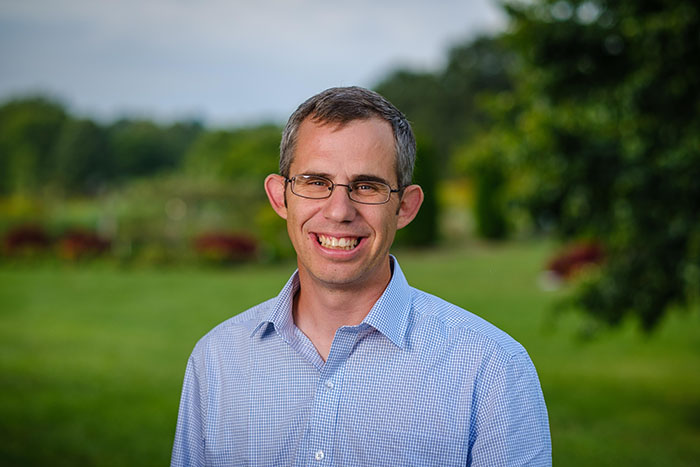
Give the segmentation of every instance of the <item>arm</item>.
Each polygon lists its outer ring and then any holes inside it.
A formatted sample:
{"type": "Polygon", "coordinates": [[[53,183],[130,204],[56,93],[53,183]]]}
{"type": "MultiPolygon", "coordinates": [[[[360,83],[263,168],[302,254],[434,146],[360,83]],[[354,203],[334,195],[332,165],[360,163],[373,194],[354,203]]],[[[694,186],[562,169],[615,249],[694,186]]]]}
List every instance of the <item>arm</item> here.
{"type": "Polygon", "coordinates": [[[551,466],[551,444],[547,411],[536,371],[527,353],[523,352],[514,355],[499,368],[482,389],[483,393],[475,402],[470,457],[472,466],[551,466]]]}
{"type": "Polygon", "coordinates": [[[174,443],[172,452],[171,467],[188,466],[205,466],[204,445],[204,415],[201,394],[200,378],[192,355],[188,361],[182,392],[174,443]]]}

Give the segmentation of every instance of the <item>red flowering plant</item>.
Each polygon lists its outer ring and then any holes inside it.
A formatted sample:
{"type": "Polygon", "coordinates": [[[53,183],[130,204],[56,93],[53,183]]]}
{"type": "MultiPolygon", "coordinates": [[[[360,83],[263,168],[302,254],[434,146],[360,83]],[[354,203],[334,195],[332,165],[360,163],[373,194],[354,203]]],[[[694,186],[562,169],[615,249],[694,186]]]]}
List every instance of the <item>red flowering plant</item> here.
{"type": "Polygon", "coordinates": [[[207,261],[220,264],[240,262],[254,259],[257,251],[257,243],[255,239],[246,234],[223,232],[209,232],[198,235],[194,240],[194,249],[201,258],[207,261]]]}

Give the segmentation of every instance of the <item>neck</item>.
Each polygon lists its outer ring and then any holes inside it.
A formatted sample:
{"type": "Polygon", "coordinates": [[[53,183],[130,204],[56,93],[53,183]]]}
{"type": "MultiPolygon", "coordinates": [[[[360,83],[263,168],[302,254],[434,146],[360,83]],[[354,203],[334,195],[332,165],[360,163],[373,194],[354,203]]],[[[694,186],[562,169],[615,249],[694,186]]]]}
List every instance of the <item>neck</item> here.
{"type": "Polygon", "coordinates": [[[337,329],[343,326],[352,326],[360,324],[383,293],[391,279],[391,270],[387,262],[386,271],[382,276],[359,284],[339,286],[322,283],[309,276],[300,268],[299,272],[300,288],[294,299],[293,310],[293,316],[295,324],[313,343],[323,360],[327,359],[337,329]]]}

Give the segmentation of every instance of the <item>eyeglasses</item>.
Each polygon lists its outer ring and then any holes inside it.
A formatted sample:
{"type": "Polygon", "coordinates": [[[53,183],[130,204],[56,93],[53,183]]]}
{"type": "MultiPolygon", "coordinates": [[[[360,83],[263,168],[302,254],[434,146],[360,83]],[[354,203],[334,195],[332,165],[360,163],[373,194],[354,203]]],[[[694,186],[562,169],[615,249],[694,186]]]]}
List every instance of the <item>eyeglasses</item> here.
{"type": "Polygon", "coordinates": [[[387,203],[391,197],[391,193],[401,192],[403,188],[393,189],[387,184],[379,181],[363,180],[354,181],[348,184],[343,184],[335,183],[326,177],[314,175],[297,175],[291,178],[285,178],[285,182],[290,183],[291,187],[292,193],[303,198],[312,199],[325,199],[330,197],[335,187],[340,186],[347,188],[349,199],[357,203],[374,205],[387,203]]]}

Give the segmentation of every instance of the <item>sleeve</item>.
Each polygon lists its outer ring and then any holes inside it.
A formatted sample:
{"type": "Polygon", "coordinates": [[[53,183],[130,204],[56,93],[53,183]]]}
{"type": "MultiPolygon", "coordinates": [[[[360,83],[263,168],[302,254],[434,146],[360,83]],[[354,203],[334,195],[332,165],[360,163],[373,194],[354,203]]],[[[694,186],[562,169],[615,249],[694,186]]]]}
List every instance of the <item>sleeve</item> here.
{"type": "Polygon", "coordinates": [[[484,393],[474,408],[474,428],[471,443],[470,457],[472,466],[552,466],[551,443],[547,410],[536,370],[525,350],[521,353],[516,354],[501,366],[483,389],[484,393]]]}
{"type": "Polygon", "coordinates": [[[203,408],[201,393],[200,377],[193,354],[188,361],[182,392],[177,422],[176,431],[171,460],[171,467],[190,466],[205,466],[204,448],[205,447],[204,424],[205,414],[203,408]]]}

